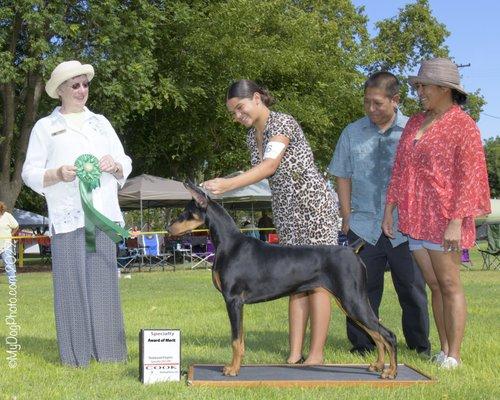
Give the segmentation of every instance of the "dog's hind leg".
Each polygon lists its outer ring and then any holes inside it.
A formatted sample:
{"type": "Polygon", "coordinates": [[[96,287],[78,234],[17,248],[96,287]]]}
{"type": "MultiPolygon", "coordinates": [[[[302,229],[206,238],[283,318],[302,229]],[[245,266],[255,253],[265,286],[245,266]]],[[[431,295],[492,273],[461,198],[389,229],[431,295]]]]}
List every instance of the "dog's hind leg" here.
{"type": "Polygon", "coordinates": [[[240,369],[244,352],[243,316],[243,303],[240,298],[226,299],[226,306],[231,325],[232,339],[232,360],[230,365],[223,366],[223,375],[235,376],[239,374],[240,369]]]}
{"type": "Polygon", "coordinates": [[[382,371],[381,378],[386,379],[395,379],[397,372],[397,361],[396,336],[390,331],[381,325],[377,317],[371,307],[368,297],[366,287],[366,270],[360,258],[353,251],[349,252],[342,250],[342,253],[336,255],[341,258],[342,262],[326,269],[329,273],[325,275],[325,282],[346,314],[355,322],[372,338],[376,345],[378,353],[377,361],[369,366],[370,370],[382,371]],[[389,354],[390,364],[388,368],[384,370],[385,356],[386,350],[389,354]]]}
{"type": "Polygon", "coordinates": [[[381,324],[372,310],[366,295],[361,295],[358,302],[353,302],[349,303],[343,302],[342,305],[348,316],[360,326],[372,339],[375,343],[377,348],[377,360],[368,367],[370,371],[382,372],[381,379],[395,379],[397,372],[397,360],[396,339],[395,335],[381,324]],[[386,350],[389,354],[390,364],[388,368],[384,370],[385,362],[385,354],[386,350]]]}
{"type": "MultiPolygon", "coordinates": [[[[396,339],[395,335],[381,324],[371,308],[366,292],[359,288],[364,288],[364,285],[353,285],[359,289],[354,293],[350,291],[348,296],[344,295],[343,297],[334,295],[337,302],[343,311],[356,323],[372,338],[376,345],[378,354],[376,361],[369,366],[369,371],[375,371],[382,372],[381,378],[386,379],[395,379],[397,372],[397,360],[396,339]],[[390,364],[389,368],[384,369],[385,357],[385,351],[389,352],[390,364]]],[[[351,284],[350,289],[354,287],[351,284]]]]}
{"type": "Polygon", "coordinates": [[[371,371],[382,372],[381,377],[383,379],[393,379],[397,376],[396,341],[395,335],[384,327],[379,323],[379,331],[372,331],[361,326],[369,334],[376,344],[378,353],[378,357],[375,363],[370,364],[369,369],[371,371]],[[385,351],[389,352],[390,363],[389,367],[385,368],[384,360],[385,358],[385,351]]]}

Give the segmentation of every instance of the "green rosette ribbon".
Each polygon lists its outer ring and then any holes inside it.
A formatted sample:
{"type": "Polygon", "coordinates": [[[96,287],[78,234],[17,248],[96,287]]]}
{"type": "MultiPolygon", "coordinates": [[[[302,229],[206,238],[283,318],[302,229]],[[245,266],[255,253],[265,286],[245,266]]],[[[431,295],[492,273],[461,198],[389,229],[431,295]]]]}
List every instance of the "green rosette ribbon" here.
{"type": "Polygon", "coordinates": [[[89,252],[96,252],[95,235],[96,226],[102,231],[112,240],[117,244],[124,238],[130,237],[130,233],[119,225],[109,219],[94,208],[92,200],[92,191],[96,188],[100,186],[100,179],[101,173],[98,159],[94,156],[90,154],[83,154],[75,160],[76,174],[79,179],[79,187],[82,205],[85,217],[85,230],[86,250],[89,252]]]}

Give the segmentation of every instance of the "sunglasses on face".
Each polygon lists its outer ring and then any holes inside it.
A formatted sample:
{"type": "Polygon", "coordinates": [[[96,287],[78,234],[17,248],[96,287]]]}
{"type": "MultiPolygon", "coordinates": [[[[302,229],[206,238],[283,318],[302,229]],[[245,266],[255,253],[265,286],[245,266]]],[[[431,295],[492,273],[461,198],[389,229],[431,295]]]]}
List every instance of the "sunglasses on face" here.
{"type": "Polygon", "coordinates": [[[81,87],[85,89],[86,89],[90,86],[90,82],[86,81],[87,82],[79,82],[71,84],[70,86],[73,90],[77,90],[81,87]]]}

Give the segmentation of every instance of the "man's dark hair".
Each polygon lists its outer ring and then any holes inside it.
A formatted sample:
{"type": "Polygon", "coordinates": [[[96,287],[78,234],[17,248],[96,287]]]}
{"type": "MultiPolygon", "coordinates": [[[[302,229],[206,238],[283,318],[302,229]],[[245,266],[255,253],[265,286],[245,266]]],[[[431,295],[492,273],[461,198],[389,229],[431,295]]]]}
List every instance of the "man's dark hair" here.
{"type": "Polygon", "coordinates": [[[376,88],[384,90],[387,96],[387,97],[391,98],[398,94],[400,89],[400,84],[396,76],[389,72],[385,71],[381,71],[373,74],[367,79],[364,85],[364,89],[365,93],[368,88],[376,88]]]}

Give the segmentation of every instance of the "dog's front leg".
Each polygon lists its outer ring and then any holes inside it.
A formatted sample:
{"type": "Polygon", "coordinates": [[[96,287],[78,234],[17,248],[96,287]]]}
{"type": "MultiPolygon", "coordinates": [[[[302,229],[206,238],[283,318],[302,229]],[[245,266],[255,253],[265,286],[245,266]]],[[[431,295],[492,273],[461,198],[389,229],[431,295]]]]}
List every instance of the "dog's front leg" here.
{"type": "Polygon", "coordinates": [[[226,305],[231,326],[232,336],[232,352],[233,352],[231,364],[224,367],[223,372],[224,375],[235,376],[239,374],[242,360],[244,353],[243,316],[243,302],[239,299],[226,299],[226,305]]]}

